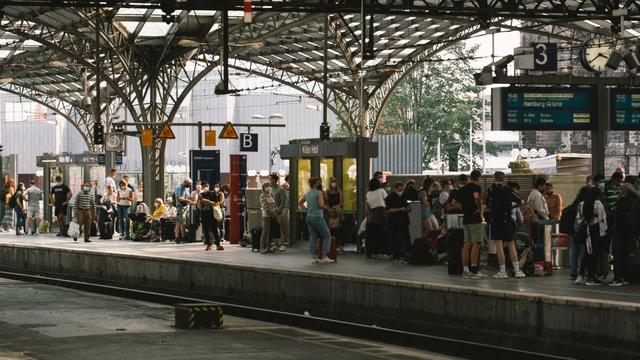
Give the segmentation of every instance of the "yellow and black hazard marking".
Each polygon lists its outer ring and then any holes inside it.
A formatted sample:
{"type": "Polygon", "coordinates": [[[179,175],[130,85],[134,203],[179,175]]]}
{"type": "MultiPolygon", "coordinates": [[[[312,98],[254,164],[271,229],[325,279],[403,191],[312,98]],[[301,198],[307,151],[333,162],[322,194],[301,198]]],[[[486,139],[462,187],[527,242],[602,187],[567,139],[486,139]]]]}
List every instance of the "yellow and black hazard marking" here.
{"type": "Polygon", "coordinates": [[[213,304],[175,304],[175,327],[185,329],[203,329],[220,328],[223,324],[223,308],[221,305],[213,304]]]}

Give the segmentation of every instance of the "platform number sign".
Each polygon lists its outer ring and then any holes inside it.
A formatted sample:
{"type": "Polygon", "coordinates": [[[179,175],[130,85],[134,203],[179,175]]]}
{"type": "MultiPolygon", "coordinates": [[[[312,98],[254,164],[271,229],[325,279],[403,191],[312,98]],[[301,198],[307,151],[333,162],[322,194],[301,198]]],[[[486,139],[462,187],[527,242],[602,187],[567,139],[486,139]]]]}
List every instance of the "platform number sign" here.
{"type": "Polygon", "coordinates": [[[257,152],[258,150],[258,134],[256,133],[241,133],[240,136],[240,151],[247,152],[257,152]]]}
{"type": "Polygon", "coordinates": [[[557,65],[558,61],[557,52],[557,43],[533,43],[534,55],[534,71],[557,71],[557,65]]]}

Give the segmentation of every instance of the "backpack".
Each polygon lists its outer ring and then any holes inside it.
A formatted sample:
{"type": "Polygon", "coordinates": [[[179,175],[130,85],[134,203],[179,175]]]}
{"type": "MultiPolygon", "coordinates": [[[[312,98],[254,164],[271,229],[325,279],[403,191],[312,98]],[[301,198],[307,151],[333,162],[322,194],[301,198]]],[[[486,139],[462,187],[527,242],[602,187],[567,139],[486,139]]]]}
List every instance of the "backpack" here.
{"type": "Polygon", "coordinates": [[[10,208],[15,208],[17,203],[17,201],[16,194],[19,192],[15,192],[9,199],[9,200],[8,204],[10,208]]]}
{"type": "Polygon", "coordinates": [[[574,228],[575,224],[575,221],[577,213],[577,205],[572,205],[563,209],[559,224],[559,229],[561,233],[568,234],[574,234],[575,232],[574,228]]]}

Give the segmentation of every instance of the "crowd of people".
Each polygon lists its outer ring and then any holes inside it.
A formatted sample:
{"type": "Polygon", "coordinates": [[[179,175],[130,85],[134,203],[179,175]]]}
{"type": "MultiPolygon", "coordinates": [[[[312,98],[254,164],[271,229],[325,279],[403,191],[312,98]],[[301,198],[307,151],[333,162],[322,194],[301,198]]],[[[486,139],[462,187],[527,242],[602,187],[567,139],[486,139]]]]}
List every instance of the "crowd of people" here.
{"type": "Polygon", "coordinates": [[[365,250],[368,258],[391,259],[399,263],[406,263],[411,251],[411,239],[409,235],[409,201],[419,201],[422,236],[456,227],[446,223],[461,218],[464,243],[460,252],[463,278],[474,279],[487,277],[479,269],[481,244],[487,239],[488,263],[494,258],[497,271],[493,279],[508,279],[506,254],[508,254],[513,276],[517,278],[527,277],[520,267],[520,254],[514,240],[518,231],[526,224],[530,230],[527,234],[530,244],[541,242],[542,227],[551,224],[556,231],[560,229],[570,237],[570,258],[571,276],[576,284],[600,285],[607,276],[610,267],[609,260],[613,256],[614,274],[610,286],[622,286],[632,279],[631,257],[640,250],[633,246],[640,233],[640,224],[633,220],[640,218],[640,178],[625,175],[623,168],[617,168],[608,181],[601,175],[590,177],[573,202],[565,207],[564,199],[544,177],[536,178],[531,192],[526,200],[520,197],[520,185],[515,182],[507,182],[504,172],[495,172],[491,186],[483,193],[480,183],[481,173],[475,169],[469,176],[462,174],[456,179],[435,180],[428,175],[418,189],[414,180],[389,184],[383,182],[383,173],[377,171],[369,183],[366,199],[367,210],[365,250]]]}

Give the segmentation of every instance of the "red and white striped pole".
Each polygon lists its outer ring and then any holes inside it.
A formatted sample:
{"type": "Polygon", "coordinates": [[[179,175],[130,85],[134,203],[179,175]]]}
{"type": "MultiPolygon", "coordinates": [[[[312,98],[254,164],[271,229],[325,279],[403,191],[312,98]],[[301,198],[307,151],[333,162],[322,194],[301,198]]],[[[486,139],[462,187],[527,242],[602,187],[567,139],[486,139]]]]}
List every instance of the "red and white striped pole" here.
{"type": "Polygon", "coordinates": [[[248,24],[252,23],[252,0],[244,0],[244,23],[248,24]]]}

